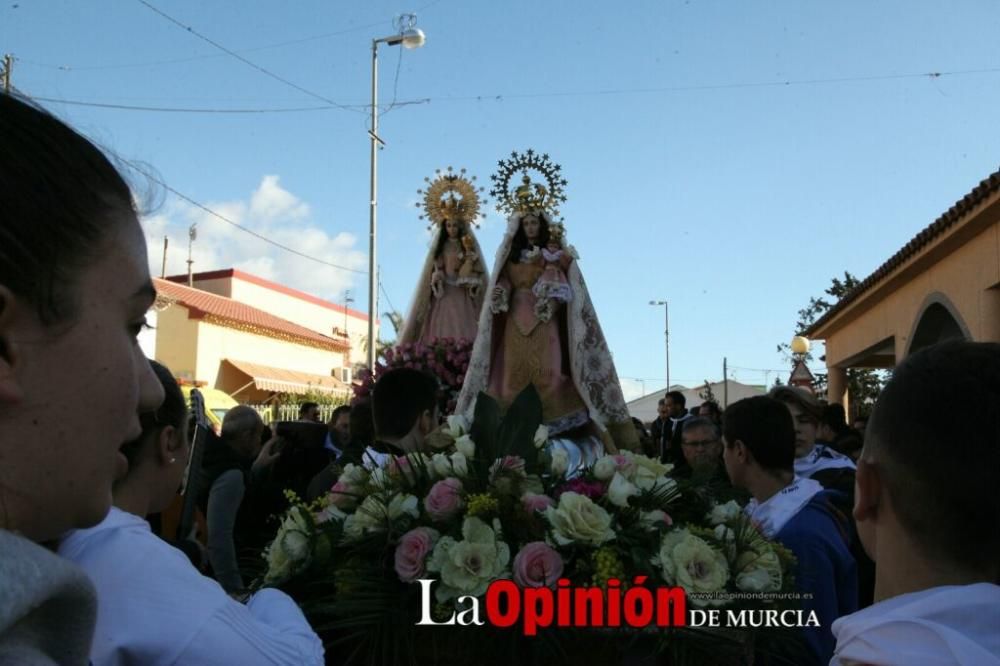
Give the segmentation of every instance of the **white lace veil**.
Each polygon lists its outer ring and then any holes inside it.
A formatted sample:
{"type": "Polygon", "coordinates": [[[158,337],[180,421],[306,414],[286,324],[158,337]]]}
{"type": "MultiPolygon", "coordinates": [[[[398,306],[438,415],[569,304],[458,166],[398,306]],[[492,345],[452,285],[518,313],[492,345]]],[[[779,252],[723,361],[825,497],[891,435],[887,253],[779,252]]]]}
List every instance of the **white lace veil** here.
{"type": "MultiPolygon", "coordinates": [[[[577,261],[573,260],[567,274],[574,298],[567,305],[567,335],[572,379],[593,421],[604,436],[610,436],[619,448],[635,448],[636,438],[613,361],[577,261]]],[[[463,386],[457,402],[456,411],[472,419],[476,397],[482,391],[487,390],[494,344],[494,329],[495,316],[490,306],[492,295],[508,257],[523,214],[515,212],[508,220],[507,230],[498,250],[480,316],[477,336],[463,386]]]]}

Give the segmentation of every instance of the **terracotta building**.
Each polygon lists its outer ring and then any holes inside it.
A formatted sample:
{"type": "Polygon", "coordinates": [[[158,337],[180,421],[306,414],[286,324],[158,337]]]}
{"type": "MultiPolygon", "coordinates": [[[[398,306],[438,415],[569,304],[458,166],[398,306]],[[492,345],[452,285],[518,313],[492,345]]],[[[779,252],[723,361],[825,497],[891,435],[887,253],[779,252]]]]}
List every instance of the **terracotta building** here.
{"type": "Polygon", "coordinates": [[[846,370],[850,368],[891,368],[915,350],[944,340],[956,338],[978,341],[1000,341],[1000,174],[1000,170],[987,178],[936,220],[925,228],[842,299],[804,333],[808,338],[825,340],[829,401],[848,405],[846,370]]]}

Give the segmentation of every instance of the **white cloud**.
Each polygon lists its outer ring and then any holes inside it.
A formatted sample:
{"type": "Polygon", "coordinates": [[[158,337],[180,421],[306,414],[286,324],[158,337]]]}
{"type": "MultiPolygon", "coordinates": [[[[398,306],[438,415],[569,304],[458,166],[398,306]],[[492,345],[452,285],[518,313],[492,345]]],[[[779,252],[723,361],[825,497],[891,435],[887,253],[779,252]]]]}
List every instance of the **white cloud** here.
{"type": "Polygon", "coordinates": [[[643,396],[644,394],[644,383],[638,380],[627,378],[620,378],[620,383],[626,403],[643,396]]]}
{"type": "MultiPolygon", "coordinates": [[[[166,273],[170,275],[187,273],[188,228],[196,223],[197,237],[192,246],[193,271],[198,272],[235,268],[323,298],[335,300],[362,275],[324,265],[281,249],[247,233],[186,202],[173,200],[162,211],[142,220],[148,243],[151,273],[158,276],[161,272],[164,236],[169,238],[166,273]]],[[[355,249],[357,237],[347,232],[329,232],[314,222],[309,205],[281,186],[277,175],[265,175],[246,201],[209,202],[206,206],[233,221],[282,245],[329,263],[362,270],[366,267],[366,254],[355,249]]]]}

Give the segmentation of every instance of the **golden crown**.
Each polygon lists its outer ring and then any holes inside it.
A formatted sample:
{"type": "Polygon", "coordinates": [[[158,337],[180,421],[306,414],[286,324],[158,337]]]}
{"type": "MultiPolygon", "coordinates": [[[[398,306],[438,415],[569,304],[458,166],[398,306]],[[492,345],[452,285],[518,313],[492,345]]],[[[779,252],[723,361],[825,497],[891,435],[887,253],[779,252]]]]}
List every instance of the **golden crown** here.
{"type": "Polygon", "coordinates": [[[491,176],[494,185],[490,192],[497,202],[497,209],[508,214],[536,211],[543,211],[555,222],[560,214],[559,206],[567,200],[564,191],[567,181],[561,174],[561,166],[552,162],[547,154],[537,154],[531,148],[521,154],[513,150],[509,159],[499,160],[497,173],[491,176]],[[539,173],[544,180],[545,184],[533,182],[528,174],[529,170],[539,173]],[[518,171],[522,174],[519,185],[515,186],[510,182],[518,171]]]}
{"type": "Polygon", "coordinates": [[[456,174],[450,165],[444,173],[439,168],[435,172],[436,176],[433,180],[425,177],[426,189],[419,189],[417,193],[423,195],[423,201],[416,204],[417,207],[423,207],[424,213],[418,218],[430,220],[429,227],[442,224],[447,219],[458,219],[477,227],[481,204],[486,202],[480,196],[484,189],[475,187],[476,176],[465,177],[466,169],[463,168],[456,174]]]}

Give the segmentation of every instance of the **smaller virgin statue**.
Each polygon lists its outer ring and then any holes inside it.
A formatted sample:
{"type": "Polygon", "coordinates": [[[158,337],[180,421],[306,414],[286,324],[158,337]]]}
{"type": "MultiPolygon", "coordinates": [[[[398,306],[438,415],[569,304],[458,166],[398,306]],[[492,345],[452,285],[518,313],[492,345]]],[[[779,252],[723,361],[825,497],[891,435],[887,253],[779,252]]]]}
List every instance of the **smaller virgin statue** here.
{"type": "Polygon", "coordinates": [[[480,248],[472,230],[479,213],[479,191],[464,175],[464,168],[458,175],[449,168],[446,173],[437,172],[438,176],[427,188],[422,205],[425,211],[420,219],[428,218],[435,233],[407,316],[398,343],[429,343],[436,339],[474,339],[484,291],[484,262],[480,248]]]}

